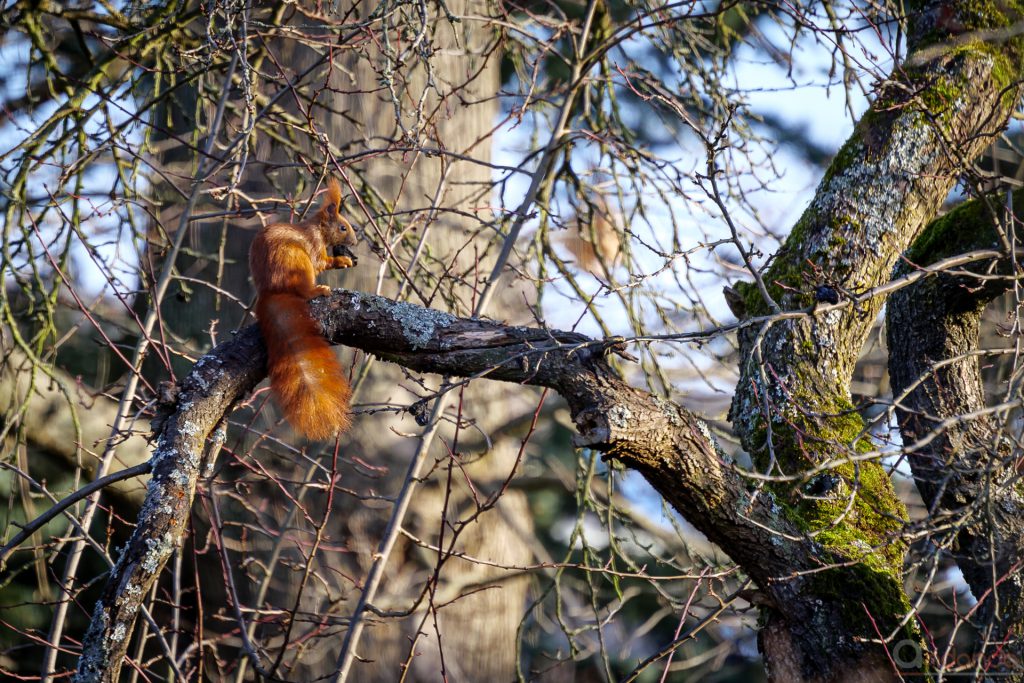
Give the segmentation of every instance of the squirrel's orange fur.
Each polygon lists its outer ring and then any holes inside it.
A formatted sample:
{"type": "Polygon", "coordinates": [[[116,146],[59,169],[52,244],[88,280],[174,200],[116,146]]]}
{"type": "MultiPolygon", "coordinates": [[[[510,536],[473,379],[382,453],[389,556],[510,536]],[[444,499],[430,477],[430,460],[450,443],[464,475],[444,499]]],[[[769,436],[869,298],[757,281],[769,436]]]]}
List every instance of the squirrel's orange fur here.
{"type": "Polygon", "coordinates": [[[323,205],[311,220],[298,224],[278,223],[261,228],[253,241],[250,251],[250,268],[257,292],[255,311],[268,352],[268,372],[272,390],[287,419],[296,430],[313,439],[325,439],[345,430],[350,426],[349,403],[351,391],[343,369],[316,323],[309,314],[307,303],[313,297],[330,293],[330,288],[315,283],[315,276],[324,270],[353,267],[357,261],[347,248],[356,244],[355,232],[349,222],[340,215],[341,188],[332,178],[323,205]]]}

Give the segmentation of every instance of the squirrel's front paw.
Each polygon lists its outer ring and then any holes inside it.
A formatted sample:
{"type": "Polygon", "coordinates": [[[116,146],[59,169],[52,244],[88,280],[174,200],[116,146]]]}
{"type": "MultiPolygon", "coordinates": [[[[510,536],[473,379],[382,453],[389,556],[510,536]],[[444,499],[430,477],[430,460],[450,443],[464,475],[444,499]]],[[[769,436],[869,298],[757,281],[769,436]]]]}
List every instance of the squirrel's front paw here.
{"type": "Polygon", "coordinates": [[[312,298],[325,295],[329,295],[332,293],[332,289],[328,286],[324,285],[316,285],[314,288],[314,293],[312,298]]]}
{"type": "Polygon", "coordinates": [[[332,264],[334,269],[340,269],[354,267],[358,262],[357,258],[345,245],[335,245],[332,250],[332,264]]]}

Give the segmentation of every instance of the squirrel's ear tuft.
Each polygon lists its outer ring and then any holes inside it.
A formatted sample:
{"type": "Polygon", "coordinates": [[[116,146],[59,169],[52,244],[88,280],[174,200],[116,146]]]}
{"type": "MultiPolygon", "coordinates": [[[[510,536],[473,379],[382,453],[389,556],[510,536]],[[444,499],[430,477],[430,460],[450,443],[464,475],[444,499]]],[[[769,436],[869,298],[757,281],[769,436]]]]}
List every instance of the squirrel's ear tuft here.
{"type": "Polygon", "coordinates": [[[340,214],[340,206],[342,197],[340,185],[336,179],[331,178],[328,180],[327,191],[320,213],[324,218],[329,219],[336,217],[340,214]]]}
{"type": "Polygon", "coordinates": [[[336,179],[332,178],[327,181],[327,198],[324,202],[324,206],[329,207],[334,207],[334,211],[331,213],[339,213],[341,210],[341,186],[336,179]]]}

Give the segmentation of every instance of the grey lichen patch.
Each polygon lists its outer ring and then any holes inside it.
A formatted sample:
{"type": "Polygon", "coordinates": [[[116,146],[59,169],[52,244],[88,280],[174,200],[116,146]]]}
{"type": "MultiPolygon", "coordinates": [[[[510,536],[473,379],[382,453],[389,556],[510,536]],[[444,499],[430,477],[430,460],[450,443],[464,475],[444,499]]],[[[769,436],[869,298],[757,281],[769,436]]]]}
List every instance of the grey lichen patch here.
{"type": "Polygon", "coordinates": [[[209,365],[219,367],[223,365],[223,360],[215,356],[208,355],[200,358],[194,365],[194,369],[201,369],[209,365]]]}
{"type": "Polygon", "coordinates": [[[172,482],[180,487],[185,488],[189,485],[190,479],[189,475],[180,468],[176,468],[169,473],[168,477],[172,482]]]}
{"type": "Polygon", "coordinates": [[[682,427],[686,422],[680,410],[679,405],[658,397],[652,397],[652,400],[673,427],[682,427]]]}
{"type": "Polygon", "coordinates": [[[127,629],[124,623],[118,623],[109,637],[112,642],[118,642],[124,639],[127,633],[127,629]]]}
{"type": "Polygon", "coordinates": [[[148,573],[153,574],[158,570],[162,563],[170,554],[174,547],[174,541],[173,537],[170,533],[166,533],[158,539],[148,538],[144,541],[148,549],[143,559],[142,564],[143,569],[148,573]]]}
{"type": "Polygon", "coordinates": [[[705,421],[700,419],[696,420],[697,427],[701,435],[707,442],[717,455],[721,462],[728,465],[734,464],[733,458],[722,449],[717,440],[713,435],[705,421]]]}
{"type": "Polygon", "coordinates": [[[860,149],[856,159],[827,176],[810,208],[814,215],[828,218],[829,225],[822,229],[810,231],[809,249],[803,249],[809,257],[820,253],[840,259],[852,259],[845,265],[852,271],[856,265],[852,260],[860,257],[852,250],[837,250],[833,248],[835,237],[830,233],[839,232],[844,240],[854,239],[877,255],[884,252],[883,241],[885,234],[899,224],[900,213],[904,210],[905,196],[926,170],[932,166],[939,151],[936,141],[936,132],[919,111],[907,110],[888,128],[895,133],[878,155],[867,154],[865,149],[860,149]]]}
{"type": "MultiPolygon", "coordinates": [[[[843,317],[842,311],[837,309],[818,314],[815,318],[819,321],[830,327],[834,327],[842,321],[843,317]]],[[[816,335],[815,340],[820,347],[829,348],[833,347],[836,343],[831,338],[827,339],[821,338],[821,335],[816,335]]]]}
{"type": "Polygon", "coordinates": [[[152,477],[147,484],[147,492],[141,509],[139,513],[140,519],[149,519],[156,512],[161,512],[168,499],[168,495],[162,481],[156,477],[152,477]]]}
{"type": "Polygon", "coordinates": [[[185,488],[189,484],[190,479],[177,468],[164,476],[151,478],[147,485],[147,492],[142,506],[139,513],[139,520],[151,520],[158,516],[172,517],[175,512],[175,503],[181,499],[180,489],[185,488]]]}
{"type": "Polygon", "coordinates": [[[110,651],[110,640],[104,636],[110,623],[110,611],[103,607],[103,601],[98,601],[93,611],[93,617],[85,636],[82,640],[82,654],[78,661],[78,670],[71,680],[75,683],[82,681],[93,681],[98,679],[100,673],[106,665],[110,651]]]}
{"type": "Polygon", "coordinates": [[[614,428],[621,429],[625,429],[631,426],[633,414],[627,407],[620,404],[616,404],[609,409],[607,415],[609,425],[614,428]]]}
{"type": "Polygon", "coordinates": [[[210,384],[204,376],[203,372],[194,370],[199,367],[198,362],[193,371],[192,379],[201,391],[206,392],[209,388],[210,384]]]}
{"type": "Polygon", "coordinates": [[[196,449],[191,449],[188,454],[188,464],[194,469],[198,469],[200,462],[201,456],[200,452],[196,449]]]}
{"type": "Polygon", "coordinates": [[[204,392],[208,390],[212,383],[220,379],[223,373],[221,369],[223,362],[221,359],[214,356],[203,356],[195,363],[191,377],[192,381],[204,392]]]}
{"type": "Polygon", "coordinates": [[[193,421],[188,419],[183,419],[179,424],[178,428],[181,433],[189,437],[193,437],[199,434],[201,429],[199,425],[193,421]]]}
{"type": "Polygon", "coordinates": [[[378,297],[368,297],[366,301],[368,311],[385,313],[401,326],[403,337],[408,340],[413,351],[427,347],[437,334],[438,329],[451,326],[457,319],[449,314],[431,309],[424,308],[403,302],[394,302],[378,297]]]}
{"type": "Polygon", "coordinates": [[[140,602],[143,591],[140,585],[132,583],[124,587],[117,599],[117,604],[127,604],[140,602]]]}
{"type": "Polygon", "coordinates": [[[704,420],[698,419],[697,418],[696,423],[697,427],[701,434],[712,447],[716,446],[715,445],[715,440],[708,427],[704,420]]]}
{"type": "Polygon", "coordinates": [[[439,311],[423,308],[399,301],[394,307],[395,318],[401,325],[402,334],[409,340],[414,350],[427,346],[437,333],[437,328],[447,328],[455,322],[455,318],[439,311]]]}
{"type": "Polygon", "coordinates": [[[173,459],[177,457],[177,450],[172,446],[167,445],[163,436],[162,435],[151,458],[151,464],[154,469],[163,461],[168,458],[173,459]]]}

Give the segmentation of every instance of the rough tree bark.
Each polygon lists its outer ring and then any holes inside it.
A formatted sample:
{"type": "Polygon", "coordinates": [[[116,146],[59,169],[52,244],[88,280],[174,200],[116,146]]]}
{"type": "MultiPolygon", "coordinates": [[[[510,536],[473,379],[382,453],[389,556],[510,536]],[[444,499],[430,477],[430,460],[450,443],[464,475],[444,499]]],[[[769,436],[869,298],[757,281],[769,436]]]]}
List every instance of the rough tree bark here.
{"type": "MultiPolygon", "coordinates": [[[[989,410],[982,381],[979,348],[982,315],[988,305],[1014,284],[1007,275],[1020,269],[1005,258],[981,261],[958,273],[921,280],[891,296],[887,308],[887,334],[890,351],[889,365],[901,433],[918,489],[928,509],[935,547],[951,551],[980,605],[975,621],[980,632],[975,660],[984,671],[1012,681],[1024,680],[1024,642],[1019,634],[1024,623],[1024,591],[1020,571],[1024,557],[1024,501],[1019,482],[1019,451],[1005,429],[1011,407],[989,410]]],[[[999,249],[1013,233],[1003,234],[1001,196],[968,202],[931,225],[896,268],[895,276],[904,275],[948,257],[975,250],[999,249]]],[[[1013,204],[1024,201],[1024,192],[1016,192],[1013,204]]]]}

